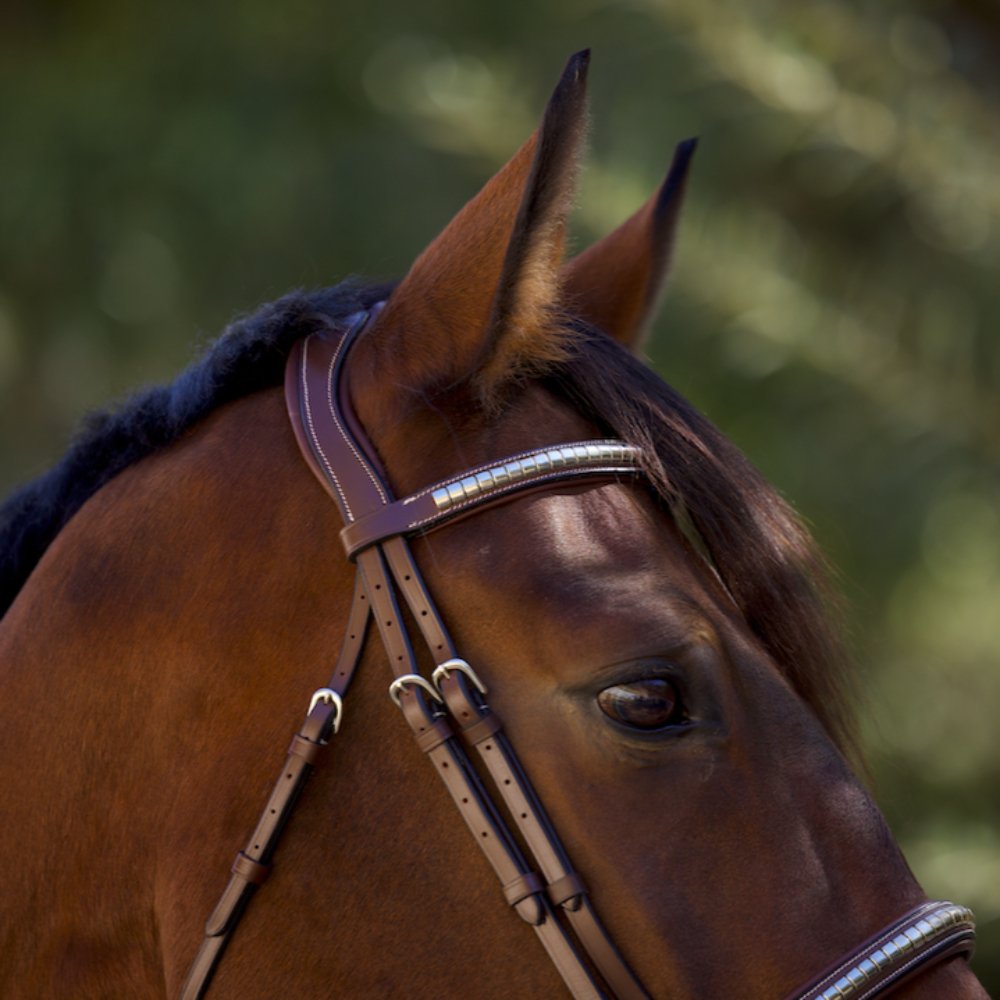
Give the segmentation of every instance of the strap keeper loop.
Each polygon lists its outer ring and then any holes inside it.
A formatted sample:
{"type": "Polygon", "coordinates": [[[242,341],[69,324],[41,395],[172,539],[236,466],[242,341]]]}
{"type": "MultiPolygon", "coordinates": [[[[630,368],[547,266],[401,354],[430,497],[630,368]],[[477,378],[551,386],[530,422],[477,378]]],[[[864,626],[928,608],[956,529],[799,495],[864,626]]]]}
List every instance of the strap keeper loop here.
{"type": "Polygon", "coordinates": [[[271,866],[257,862],[241,850],[236,856],[231,869],[233,874],[254,885],[261,885],[269,877],[271,866]]]}
{"type": "Polygon", "coordinates": [[[580,875],[575,872],[569,872],[547,886],[547,894],[553,905],[574,912],[579,909],[582,904],[582,897],[587,894],[587,889],[580,875]]]}
{"type": "Polygon", "coordinates": [[[302,759],[308,764],[314,766],[325,748],[326,744],[315,742],[304,737],[299,734],[293,736],[290,746],[287,754],[296,756],[302,759]]]}
{"type": "Polygon", "coordinates": [[[509,905],[516,910],[519,916],[532,926],[538,926],[545,920],[545,910],[539,894],[544,890],[543,882],[535,872],[525,872],[502,887],[503,891],[509,905]]]}
{"type": "Polygon", "coordinates": [[[487,710],[487,712],[470,725],[462,728],[463,735],[468,743],[476,745],[492,737],[503,728],[498,717],[492,712],[487,710]]]}
{"type": "Polygon", "coordinates": [[[449,739],[453,737],[454,733],[446,718],[440,717],[432,720],[428,729],[424,732],[416,734],[417,746],[425,753],[429,753],[449,739]]]}

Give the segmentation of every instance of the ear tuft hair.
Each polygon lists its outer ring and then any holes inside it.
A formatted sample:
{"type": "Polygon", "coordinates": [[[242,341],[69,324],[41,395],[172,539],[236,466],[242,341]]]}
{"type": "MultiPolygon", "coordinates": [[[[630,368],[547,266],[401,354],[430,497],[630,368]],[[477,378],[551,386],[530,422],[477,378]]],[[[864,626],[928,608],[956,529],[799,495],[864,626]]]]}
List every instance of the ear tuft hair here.
{"type": "Polygon", "coordinates": [[[548,104],[537,135],[532,167],[515,219],[493,305],[491,328],[475,377],[481,398],[488,403],[507,382],[538,373],[566,357],[568,329],[560,320],[558,304],[561,280],[560,270],[566,243],[566,220],[573,203],[576,179],[587,128],[586,80],[590,57],[589,49],[571,56],[548,104]]]}

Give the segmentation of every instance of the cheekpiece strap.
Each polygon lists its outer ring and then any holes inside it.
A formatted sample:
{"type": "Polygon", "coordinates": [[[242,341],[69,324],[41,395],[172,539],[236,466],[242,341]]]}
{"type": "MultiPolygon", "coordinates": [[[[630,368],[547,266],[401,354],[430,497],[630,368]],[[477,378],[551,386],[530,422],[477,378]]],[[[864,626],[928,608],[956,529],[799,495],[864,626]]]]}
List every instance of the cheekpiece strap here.
{"type": "Polygon", "coordinates": [[[343,379],[345,359],[365,324],[364,315],[351,318],[341,339],[317,333],[293,345],[286,370],[286,398],[293,427],[306,462],[337,504],[345,525],[342,537],[348,553],[357,563],[394,676],[390,693],[490,863],[515,910],[532,927],[575,1000],[646,1000],[645,992],[621,957],[593,910],[581,882],[551,900],[547,887],[564,883],[574,871],[495,716],[483,723],[484,704],[457,700],[463,680],[455,647],[409,552],[407,537],[533,489],[585,480],[595,483],[636,475],[640,466],[640,450],[617,440],[591,440],[529,450],[470,469],[397,500],[392,496],[382,468],[353,412],[343,379]],[[435,663],[457,672],[424,679],[396,597],[404,599],[435,663]],[[495,788],[487,789],[469,760],[467,748],[483,756],[495,788]],[[525,857],[510,824],[512,816],[532,857],[525,857]]]}

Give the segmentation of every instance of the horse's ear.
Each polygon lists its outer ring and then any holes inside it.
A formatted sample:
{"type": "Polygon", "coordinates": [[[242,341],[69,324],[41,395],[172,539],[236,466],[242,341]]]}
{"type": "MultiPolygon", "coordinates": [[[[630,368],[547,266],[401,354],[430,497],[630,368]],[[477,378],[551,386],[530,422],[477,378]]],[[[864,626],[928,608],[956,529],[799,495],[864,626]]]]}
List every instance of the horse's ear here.
{"type": "Polygon", "coordinates": [[[651,199],[618,228],[568,262],[563,269],[563,296],[567,310],[596,326],[633,350],[638,349],[655,312],[659,296],[666,279],[690,161],[696,147],[697,139],[689,139],[678,145],[665,180],[651,199]]]}
{"type": "Polygon", "coordinates": [[[565,333],[556,321],[566,216],[572,201],[577,162],[586,132],[586,78],[590,52],[584,51],[571,57],[547,105],[541,125],[517,153],[460,212],[416,260],[356,349],[361,368],[351,385],[361,419],[378,407],[363,398],[374,380],[365,377],[365,369],[381,383],[423,397],[460,385],[473,384],[481,401],[488,403],[509,379],[539,369],[564,355],[565,333]]]}

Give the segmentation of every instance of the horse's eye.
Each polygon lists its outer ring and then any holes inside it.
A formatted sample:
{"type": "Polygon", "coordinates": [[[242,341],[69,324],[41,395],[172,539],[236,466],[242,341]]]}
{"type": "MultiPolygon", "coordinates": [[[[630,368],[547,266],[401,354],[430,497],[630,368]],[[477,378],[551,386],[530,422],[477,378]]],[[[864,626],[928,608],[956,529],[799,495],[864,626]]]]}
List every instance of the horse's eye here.
{"type": "Polygon", "coordinates": [[[597,695],[598,705],[606,715],[617,722],[636,729],[651,730],[662,728],[683,721],[683,707],[678,693],[672,681],[661,678],[646,678],[606,688],[597,695]]]}

